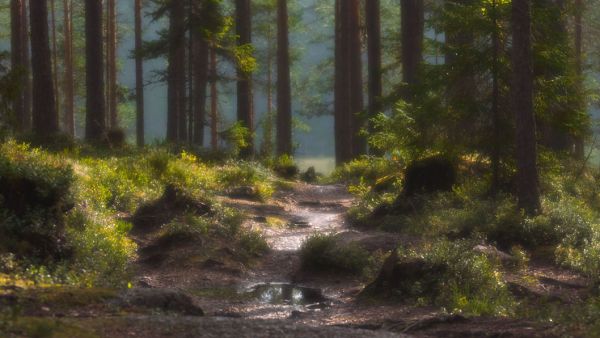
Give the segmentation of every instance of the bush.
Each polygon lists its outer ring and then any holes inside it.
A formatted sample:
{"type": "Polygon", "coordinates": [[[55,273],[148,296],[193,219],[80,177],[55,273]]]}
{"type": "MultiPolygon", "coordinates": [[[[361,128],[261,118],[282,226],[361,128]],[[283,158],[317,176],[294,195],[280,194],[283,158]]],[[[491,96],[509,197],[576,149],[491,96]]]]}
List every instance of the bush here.
{"type": "Polygon", "coordinates": [[[275,160],[273,164],[273,171],[279,176],[286,179],[293,179],[297,177],[299,173],[299,170],[292,157],[288,155],[282,155],[275,160]]]}
{"type": "Polygon", "coordinates": [[[394,161],[391,161],[385,158],[364,156],[344,165],[336,169],[332,175],[332,180],[350,184],[365,184],[370,187],[375,187],[378,183],[382,186],[379,190],[384,190],[388,188],[392,188],[401,179],[402,165],[394,161]]]}
{"type": "Polygon", "coordinates": [[[303,244],[300,251],[301,260],[303,268],[307,270],[338,272],[343,272],[358,275],[362,275],[368,269],[371,262],[371,256],[369,252],[357,245],[352,244],[344,246],[337,245],[334,235],[322,235],[318,234],[307,239],[303,244]]]}
{"type": "Polygon", "coordinates": [[[388,259],[379,277],[367,290],[380,293],[392,294],[404,300],[408,298],[415,300],[420,303],[431,303],[446,307],[447,311],[479,315],[489,314],[498,315],[508,315],[515,304],[503,281],[498,267],[482,254],[473,252],[473,244],[466,241],[451,242],[446,240],[438,240],[417,249],[399,249],[396,255],[388,259]]]}
{"type": "Polygon", "coordinates": [[[65,213],[73,206],[71,188],[74,180],[72,168],[61,158],[49,155],[43,151],[10,141],[0,145],[0,249],[14,253],[20,256],[40,259],[68,257],[68,250],[65,240],[65,213]]]}

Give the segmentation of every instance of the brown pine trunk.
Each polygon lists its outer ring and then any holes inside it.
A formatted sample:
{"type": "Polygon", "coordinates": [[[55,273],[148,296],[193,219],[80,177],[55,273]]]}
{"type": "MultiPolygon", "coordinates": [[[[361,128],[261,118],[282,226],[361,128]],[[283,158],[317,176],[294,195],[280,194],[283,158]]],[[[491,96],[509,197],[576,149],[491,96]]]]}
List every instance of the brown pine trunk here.
{"type": "Polygon", "coordinates": [[[52,55],[53,75],[56,103],[56,111],[60,113],[60,94],[58,80],[58,64],[57,45],[56,22],[56,15],[55,0],[51,0],[50,4],[51,8],[51,18],[52,40],[52,55]]]}
{"type": "Polygon", "coordinates": [[[33,88],[33,133],[39,136],[48,136],[59,132],[58,114],[56,110],[54,85],[52,75],[52,66],[49,36],[48,31],[48,10],[46,1],[32,1],[30,5],[30,13],[31,35],[33,88]]]}
{"type": "Polygon", "coordinates": [[[500,119],[500,114],[499,105],[500,99],[499,76],[500,54],[500,40],[498,22],[498,5],[497,0],[493,0],[493,12],[491,13],[493,22],[492,45],[492,103],[491,112],[492,110],[493,135],[494,139],[491,159],[492,169],[492,176],[491,191],[494,196],[498,192],[500,184],[500,154],[501,150],[500,119]]]}
{"type": "Polygon", "coordinates": [[[193,39],[195,49],[194,47],[193,83],[194,81],[193,87],[194,93],[193,97],[194,101],[194,144],[200,146],[204,146],[204,132],[206,116],[206,93],[208,81],[209,61],[209,46],[206,40],[198,30],[194,30],[193,39]]]}
{"type": "Polygon", "coordinates": [[[23,23],[22,36],[23,56],[25,77],[23,113],[22,120],[22,126],[24,131],[29,131],[32,127],[32,102],[33,98],[32,77],[32,69],[30,53],[30,32],[28,4],[28,0],[23,0],[22,25],[23,23]]]}
{"type": "MultiPolygon", "coordinates": [[[[583,16],[585,8],[584,7],[583,0],[575,0],[575,53],[576,73],[578,77],[578,85],[581,91],[585,90],[583,82],[584,77],[583,70],[583,16]]],[[[578,160],[583,160],[585,156],[584,151],[585,151],[584,138],[582,135],[577,135],[574,139],[575,146],[574,155],[578,160]]],[[[581,104],[581,110],[586,108],[585,98],[581,104]]]]}
{"type": "Polygon", "coordinates": [[[277,38],[278,43],[277,56],[277,150],[277,155],[291,155],[293,150],[292,147],[292,107],[290,69],[289,44],[288,10],[286,0],[278,0],[277,11],[278,21],[277,38]]]}
{"type": "MultiPolygon", "coordinates": [[[[383,94],[382,85],[382,62],[381,39],[381,27],[380,4],[380,0],[369,0],[365,2],[365,16],[367,33],[368,65],[368,115],[371,119],[381,112],[382,108],[380,101],[383,94]]],[[[370,126],[370,131],[375,132],[374,128],[370,126]]],[[[381,155],[378,151],[373,153],[381,155]]]]}
{"type": "Polygon", "coordinates": [[[335,7],[335,53],[334,116],[336,163],[340,165],[349,161],[352,159],[352,147],[351,128],[349,116],[349,95],[348,86],[350,78],[349,75],[349,65],[348,61],[349,57],[347,22],[348,17],[347,12],[347,4],[345,0],[336,0],[335,7]]]}
{"type": "Polygon", "coordinates": [[[63,80],[64,102],[64,129],[67,134],[73,137],[75,136],[74,111],[74,88],[73,53],[72,8],[72,0],[63,0],[63,10],[64,46],[64,69],[63,80]]]}
{"type": "Polygon", "coordinates": [[[134,8],[135,14],[135,57],[136,89],[136,138],[138,147],[143,147],[145,143],[144,98],[144,80],[143,59],[141,53],[143,40],[142,39],[142,0],[135,0],[134,8]]]}
{"type": "Polygon", "coordinates": [[[217,77],[217,60],[215,47],[214,42],[210,49],[210,70],[211,112],[211,147],[214,151],[218,150],[218,100],[217,77]]]}
{"type": "Polygon", "coordinates": [[[168,90],[168,108],[167,131],[167,140],[171,142],[184,142],[187,137],[185,108],[185,52],[184,21],[185,9],[182,1],[175,0],[171,0],[170,5],[169,50],[169,54],[168,58],[169,64],[167,72],[168,90]]]}
{"type": "Polygon", "coordinates": [[[86,140],[89,142],[95,142],[102,141],[105,136],[106,130],[105,96],[104,87],[104,71],[102,14],[103,12],[102,0],[85,0],[86,67],[86,140]]]}
{"type": "Polygon", "coordinates": [[[518,207],[530,215],[538,213],[541,209],[537,163],[536,126],[533,105],[533,60],[531,38],[531,7],[528,0],[513,0],[512,7],[513,51],[512,59],[513,71],[513,81],[512,90],[513,108],[515,112],[516,132],[517,191],[518,207]]]}
{"type": "Polygon", "coordinates": [[[23,17],[24,5],[23,0],[11,0],[11,63],[12,69],[22,72],[19,84],[20,90],[18,95],[13,103],[14,121],[14,127],[17,132],[23,131],[24,127],[24,88],[26,85],[25,80],[28,75],[25,72],[25,68],[24,49],[28,47],[23,44],[23,39],[22,39],[24,27],[23,22],[23,17]]]}
{"type": "Polygon", "coordinates": [[[118,114],[117,80],[117,56],[116,52],[117,46],[116,0],[107,0],[108,11],[107,16],[108,17],[107,28],[107,82],[108,80],[107,89],[107,97],[109,121],[110,128],[115,129],[119,127],[118,114]]]}
{"type": "MultiPolygon", "coordinates": [[[[254,116],[253,105],[252,82],[252,74],[238,66],[237,73],[237,118],[250,132],[250,136],[248,140],[248,147],[241,150],[240,155],[243,158],[251,158],[254,154],[254,116]]],[[[251,34],[251,9],[250,0],[235,0],[236,20],[236,33],[238,37],[238,46],[244,46],[252,43],[251,34]]]]}
{"type": "Polygon", "coordinates": [[[401,31],[402,47],[401,54],[403,77],[403,82],[409,85],[409,88],[419,82],[419,70],[421,65],[423,52],[424,16],[424,6],[422,0],[401,0],[401,31]]]}
{"type": "Polygon", "coordinates": [[[350,108],[349,112],[350,128],[352,144],[352,159],[357,157],[366,153],[366,140],[360,133],[365,126],[365,120],[362,116],[364,107],[363,90],[362,65],[362,50],[360,21],[360,0],[348,0],[348,35],[349,61],[349,86],[350,108]]]}

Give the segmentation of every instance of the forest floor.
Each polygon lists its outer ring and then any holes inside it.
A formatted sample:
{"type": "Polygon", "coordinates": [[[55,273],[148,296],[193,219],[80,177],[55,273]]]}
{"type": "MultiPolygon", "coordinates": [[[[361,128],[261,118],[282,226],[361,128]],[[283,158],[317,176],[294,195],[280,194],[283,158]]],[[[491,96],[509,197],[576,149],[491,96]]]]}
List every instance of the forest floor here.
{"type": "MultiPolygon", "coordinates": [[[[354,243],[371,252],[392,250],[399,244],[410,246],[419,242],[419,238],[406,235],[352,229],[345,224],[344,214],[354,201],[342,185],[321,186],[296,183],[278,192],[266,203],[221,196],[221,203],[242,211],[247,217],[243,226],[259,230],[265,235],[271,250],[266,254],[243,261],[236,257],[236,248],[226,243],[208,243],[201,241],[166,243],[157,249],[150,236],[138,235],[135,239],[140,247],[140,257],[136,265],[136,276],[127,297],[117,296],[110,290],[95,290],[93,295],[79,290],[62,290],[56,295],[27,295],[18,300],[22,317],[48,320],[42,326],[60,327],[65,337],[300,337],[396,337],[400,336],[423,337],[548,337],[561,335],[560,328],[554,324],[508,318],[474,317],[447,314],[438,307],[370,300],[358,296],[368,280],[337,273],[319,273],[303,271],[299,253],[303,242],[313,234],[336,234],[336,240],[345,243],[354,243]],[[160,307],[173,310],[181,315],[166,315],[162,312],[142,310],[147,303],[160,303],[160,307]],[[125,299],[139,309],[124,311],[118,299],[125,299]],[[188,316],[199,308],[205,316],[188,316]],[[183,297],[192,299],[192,304],[187,304],[183,297]]],[[[567,303],[579,298],[587,282],[571,272],[560,270],[535,257],[526,271],[519,274],[507,274],[507,281],[518,297],[541,299],[567,303]]],[[[20,292],[0,292],[0,299],[14,297],[20,292]]]]}

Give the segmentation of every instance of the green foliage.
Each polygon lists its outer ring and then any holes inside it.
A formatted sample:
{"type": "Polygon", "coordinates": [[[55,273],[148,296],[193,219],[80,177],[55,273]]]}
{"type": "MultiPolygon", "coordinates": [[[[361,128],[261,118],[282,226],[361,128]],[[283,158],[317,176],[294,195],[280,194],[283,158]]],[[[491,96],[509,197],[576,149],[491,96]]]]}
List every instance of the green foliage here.
{"type": "Polygon", "coordinates": [[[230,147],[230,150],[234,157],[236,157],[239,155],[240,151],[250,146],[249,140],[253,132],[245,126],[239,121],[232,126],[224,132],[224,138],[228,143],[230,147]]]}
{"type": "Polygon", "coordinates": [[[415,259],[423,260],[427,265],[436,267],[437,274],[424,275],[423,280],[406,282],[401,289],[396,290],[402,297],[411,296],[422,302],[431,302],[445,307],[448,311],[476,315],[510,315],[515,304],[506,287],[497,266],[488,260],[485,255],[476,253],[472,250],[473,246],[468,242],[452,242],[445,240],[439,240],[426,244],[420,249],[402,249],[398,250],[399,264],[415,259]]]}
{"type": "Polygon", "coordinates": [[[64,241],[64,215],[72,203],[71,187],[74,180],[72,169],[65,163],[64,159],[56,156],[51,156],[39,149],[33,149],[27,146],[18,144],[12,140],[0,145],[0,239],[0,250],[7,251],[41,259],[64,256],[68,253],[64,241]]]}
{"type": "Polygon", "coordinates": [[[367,272],[372,262],[371,254],[358,245],[352,244],[345,246],[339,245],[333,235],[323,235],[317,234],[307,239],[303,244],[300,253],[303,268],[308,270],[341,272],[359,275],[359,276],[367,272]]]}
{"type": "Polygon", "coordinates": [[[293,157],[288,155],[281,155],[275,159],[271,165],[274,172],[279,176],[286,179],[292,179],[296,178],[299,173],[298,167],[295,163],[293,157]]]}
{"type": "Polygon", "coordinates": [[[338,167],[331,176],[332,180],[338,182],[342,182],[356,185],[365,184],[372,187],[378,183],[393,184],[397,181],[400,176],[402,165],[397,161],[384,158],[368,156],[364,156],[338,167]]]}

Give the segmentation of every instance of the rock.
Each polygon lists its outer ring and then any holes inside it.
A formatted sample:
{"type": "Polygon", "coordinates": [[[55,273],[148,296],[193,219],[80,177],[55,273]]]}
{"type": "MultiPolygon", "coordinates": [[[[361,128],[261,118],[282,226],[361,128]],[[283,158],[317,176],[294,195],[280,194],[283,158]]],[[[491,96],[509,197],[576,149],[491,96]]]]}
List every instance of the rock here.
{"type": "Polygon", "coordinates": [[[518,260],[509,254],[502,251],[493,246],[489,245],[478,245],[473,248],[473,252],[479,253],[485,255],[489,259],[497,262],[505,266],[512,265],[516,263],[518,260]]]}
{"type": "Polygon", "coordinates": [[[135,289],[129,290],[120,297],[120,305],[126,307],[139,307],[159,310],[167,312],[174,312],[186,315],[195,316],[203,316],[204,314],[201,308],[195,305],[189,296],[176,290],[164,289],[149,289],[135,289]]]}
{"type": "Polygon", "coordinates": [[[257,198],[258,193],[255,187],[251,186],[239,186],[241,187],[236,187],[231,189],[228,193],[228,196],[231,198],[238,199],[242,199],[253,200],[257,198]]]}

